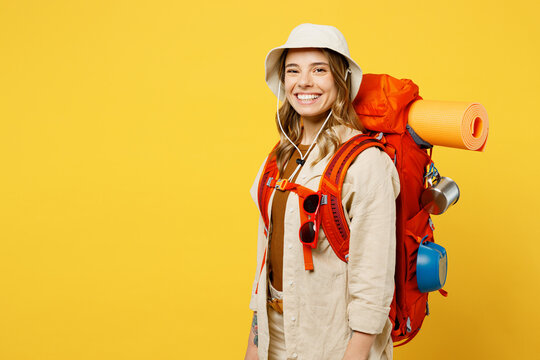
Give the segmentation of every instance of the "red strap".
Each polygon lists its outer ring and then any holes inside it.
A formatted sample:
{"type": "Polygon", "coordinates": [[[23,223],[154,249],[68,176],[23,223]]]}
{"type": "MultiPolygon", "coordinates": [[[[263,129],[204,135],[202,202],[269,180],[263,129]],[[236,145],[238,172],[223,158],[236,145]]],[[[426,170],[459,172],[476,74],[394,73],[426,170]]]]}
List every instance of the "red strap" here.
{"type": "Polygon", "coordinates": [[[440,290],[439,288],[439,292],[442,296],[446,297],[448,296],[448,292],[441,288],[440,290]]]}
{"type": "Polygon", "coordinates": [[[274,189],[270,187],[266,186],[267,182],[273,177],[275,178],[277,176],[278,170],[274,159],[269,159],[262,174],[259,182],[258,195],[259,209],[265,225],[265,229],[267,230],[269,226],[269,221],[268,206],[271,195],[274,189]]]}
{"type": "MultiPolygon", "coordinates": [[[[302,207],[302,198],[304,198],[308,195],[313,193],[313,191],[307,188],[297,184],[291,183],[287,183],[287,189],[295,192],[298,196],[299,202],[299,206],[302,207]]],[[[309,271],[314,269],[312,253],[312,248],[307,245],[303,245],[303,253],[305,270],[309,271]]],[[[308,221],[308,217],[304,211],[300,210],[300,223],[302,224],[306,221],[308,221]]]]}
{"type": "Polygon", "coordinates": [[[314,268],[312,254],[311,246],[303,245],[303,252],[304,258],[305,270],[313,270],[314,268]]]}
{"type": "Polygon", "coordinates": [[[276,160],[274,153],[275,148],[280,144],[278,142],[270,154],[267,159],[263,170],[260,177],[258,187],[258,201],[260,213],[262,217],[265,227],[265,235],[267,235],[267,231],[269,226],[269,222],[268,205],[274,188],[268,187],[266,185],[271,178],[276,179],[278,176],[278,170],[276,160]]]}

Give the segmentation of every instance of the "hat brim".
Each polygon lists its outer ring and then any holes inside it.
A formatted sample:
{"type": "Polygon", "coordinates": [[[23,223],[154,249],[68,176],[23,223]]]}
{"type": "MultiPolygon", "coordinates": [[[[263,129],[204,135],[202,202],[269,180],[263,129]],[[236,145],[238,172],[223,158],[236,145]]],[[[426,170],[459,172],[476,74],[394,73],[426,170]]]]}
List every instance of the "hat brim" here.
{"type": "MultiPolygon", "coordinates": [[[[265,59],[265,80],[272,92],[282,101],[285,99],[285,94],[282,86],[279,94],[278,95],[279,81],[278,63],[281,55],[285,49],[300,48],[310,48],[310,46],[303,45],[299,46],[284,45],[270,50],[265,59]]],[[[358,93],[362,79],[362,71],[359,65],[352,59],[348,56],[338,51],[337,52],[348,60],[351,71],[351,79],[350,100],[353,101],[358,93]]],[[[320,48],[320,46],[312,46],[316,48],[320,48]]],[[[335,51],[335,49],[328,48],[335,51]]]]}

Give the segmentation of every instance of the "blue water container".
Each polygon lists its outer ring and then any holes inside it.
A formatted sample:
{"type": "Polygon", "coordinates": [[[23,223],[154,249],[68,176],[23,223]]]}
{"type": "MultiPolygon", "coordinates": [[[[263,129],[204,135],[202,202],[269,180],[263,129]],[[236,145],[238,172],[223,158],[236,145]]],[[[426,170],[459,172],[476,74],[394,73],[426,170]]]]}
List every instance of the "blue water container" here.
{"type": "Polygon", "coordinates": [[[439,290],[444,286],[447,275],[447,254],[445,248],[432,242],[424,242],[423,240],[418,249],[417,262],[417,282],[420,291],[424,293],[439,290]]]}

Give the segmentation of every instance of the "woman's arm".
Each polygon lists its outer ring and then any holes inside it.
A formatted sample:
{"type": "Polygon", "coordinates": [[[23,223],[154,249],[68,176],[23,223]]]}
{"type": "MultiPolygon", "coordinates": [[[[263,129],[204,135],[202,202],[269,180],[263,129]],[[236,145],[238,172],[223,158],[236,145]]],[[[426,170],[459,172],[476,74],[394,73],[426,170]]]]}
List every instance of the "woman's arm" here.
{"type": "Polygon", "coordinates": [[[348,273],[349,302],[348,306],[349,326],[354,332],[347,349],[345,359],[367,359],[376,334],[382,333],[387,321],[394,290],[395,248],[395,200],[399,192],[399,181],[394,165],[386,154],[376,149],[368,149],[359,156],[349,169],[343,190],[346,194],[343,199],[345,204],[349,204],[348,208],[350,223],[350,235],[348,273]]]}
{"type": "Polygon", "coordinates": [[[258,333],[257,314],[258,313],[254,312],[251,328],[250,333],[248,339],[248,343],[245,358],[245,360],[258,360],[258,352],[257,354],[258,346],[258,333]]]}
{"type": "Polygon", "coordinates": [[[348,344],[343,360],[368,360],[370,350],[375,338],[375,334],[370,334],[354,331],[353,330],[353,334],[348,344]]]}
{"type": "MultiPolygon", "coordinates": [[[[256,290],[258,287],[260,273],[265,251],[264,223],[261,215],[259,217],[259,221],[257,243],[257,260],[256,271],[252,287],[251,297],[249,306],[253,311],[253,318],[246,351],[245,360],[258,360],[258,328],[256,294],[256,290]]],[[[257,175],[250,190],[250,193],[254,202],[258,207],[258,199],[257,197],[259,180],[265,165],[266,159],[265,160],[260,167],[257,175]]]]}

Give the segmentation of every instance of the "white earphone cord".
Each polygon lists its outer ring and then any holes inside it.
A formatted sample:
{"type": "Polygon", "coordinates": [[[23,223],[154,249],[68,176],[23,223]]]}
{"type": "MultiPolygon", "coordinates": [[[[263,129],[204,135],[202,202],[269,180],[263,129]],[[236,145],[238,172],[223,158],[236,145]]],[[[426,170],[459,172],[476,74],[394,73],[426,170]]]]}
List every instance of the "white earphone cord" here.
{"type": "MultiPolygon", "coordinates": [[[[324,128],[330,117],[332,113],[331,109],[329,113],[323,124],[320,128],[317,134],[312,143],[308,149],[305,155],[302,155],[302,153],[296,145],[288,136],[284,130],[282,126],[279,114],[279,100],[281,80],[278,80],[278,94],[276,103],[278,122],[280,128],[282,132],[287,139],[295,148],[299,152],[300,156],[300,160],[303,162],[304,160],[309,154],[315,144],[318,137],[324,128]]],[[[288,180],[291,181],[299,170],[303,164],[299,164],[291,175],[288,180]]],[[[348,76],[348,74],[353,71],[348,68],[345,75],[345,82],[348,76]]]]}

